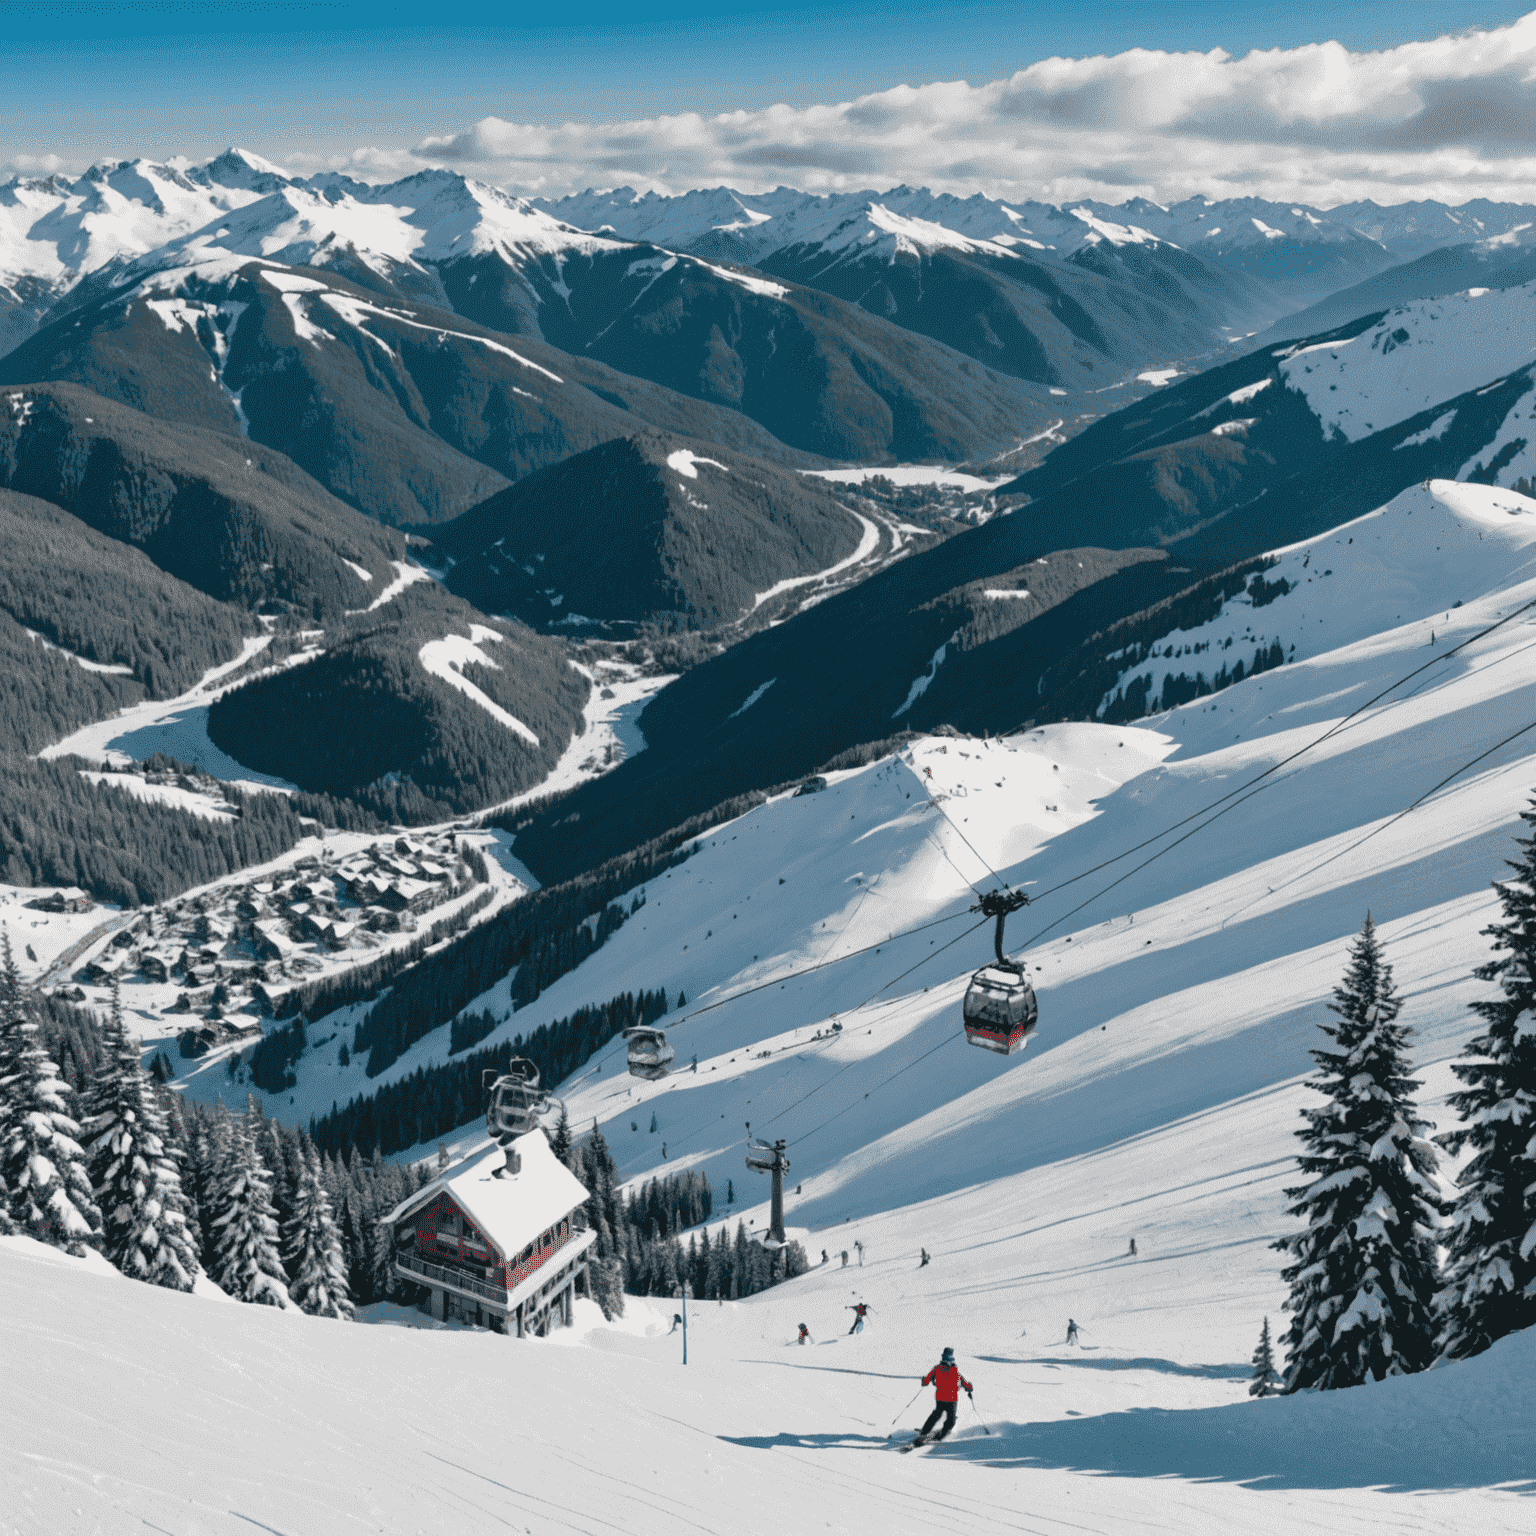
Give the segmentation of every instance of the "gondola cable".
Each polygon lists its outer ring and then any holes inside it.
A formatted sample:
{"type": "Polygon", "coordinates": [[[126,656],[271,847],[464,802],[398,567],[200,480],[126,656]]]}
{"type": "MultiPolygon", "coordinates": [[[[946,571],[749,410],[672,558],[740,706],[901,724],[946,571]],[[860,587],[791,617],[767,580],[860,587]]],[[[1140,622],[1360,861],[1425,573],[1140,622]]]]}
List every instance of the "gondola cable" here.
{"type": "Polygon", "coordinates": [[[1532,599],[1450,649],[1432,658],[1395,681],[1337,721],[1319,736],[1273,764],[1244,784],[1237,786],[1225,795],[1127,849],[1035,895],[1031,900],[1036,902],[1133,855],[1259,784],[1304,755],[1322,745],[1379,702],[1425,671],[1442,663],[1511,622],[1520,615],[1536,607],[1536,599],[1532,599]]]}

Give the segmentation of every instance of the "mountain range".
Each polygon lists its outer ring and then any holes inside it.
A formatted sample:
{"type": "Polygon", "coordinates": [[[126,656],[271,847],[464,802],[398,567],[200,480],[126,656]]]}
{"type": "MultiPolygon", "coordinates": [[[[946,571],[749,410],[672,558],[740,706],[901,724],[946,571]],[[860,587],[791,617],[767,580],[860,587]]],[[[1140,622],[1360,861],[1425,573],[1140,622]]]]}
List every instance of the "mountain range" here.
{"type": "MultiPolygon", "coordinates": [[[[0,189],[0,256],[15,344],[0,360],[0,485],[140,551],[176,587],[156,589],[211,666],[260,637],[268,649],[207,707],[208,742],[259,775],[404,820],[484,810],[542,785],[583,734],[600,666],[683,672],[643,710],[644,753],[549,805],[513,814],[520,859],[542,879],[575,874],[728,800],[914,728],[992,730],[1105,709],[1110,659],[1169,606],[1195,613],[1260,577],[1263,552],[1370,509],[1426,476],[1528,484],[1532,209],[1508,205],[1310,208],[1245,200],[1017,205],[899,188],[880,193],[592,192],[541,203],[435,169],[383,186],[329,173],[301,179],[234,149],[201,166],[134,161],[0,189]],[[318,741],[307,723],[324,712],[351,725],[318,741]]],[[[181,670],[146,668],[143,635],[97,623],[64,599],[45,611],[31,587],[9,606],[14,621],[150,690],[188,686],[181,670]]],[[[35,689],[24,709],[29,739],[75,722],[87,700],[56,720],[35,689]]]]}

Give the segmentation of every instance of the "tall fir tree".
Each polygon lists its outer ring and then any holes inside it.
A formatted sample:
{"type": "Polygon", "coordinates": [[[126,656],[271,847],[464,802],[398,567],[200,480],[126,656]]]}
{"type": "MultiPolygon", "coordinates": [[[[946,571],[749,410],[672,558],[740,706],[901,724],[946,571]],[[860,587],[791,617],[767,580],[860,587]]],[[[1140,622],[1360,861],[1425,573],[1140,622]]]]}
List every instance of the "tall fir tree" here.
{"type": "Polygon", "coordinates": [[[211,1223],[215,1235],[212,1277],[228,1294],[244,1302],[287,1308],[292,1305],[279,1252],[279,1233],[270,1198],[270,1176],[255,1151],[252,1127],[255,1118],[254,1105],[246,1117],[229,1117],[227,1137],[210,1195],[211,1223]]]}
{"type": "Polygon", "coordinates": [[[1275,1395],[1279,1378],[1275,1367],[1272,1338],[1267,1315],[1264,1319],[1260,1339],[1252,1357],[1253,1370],[1247,1394],[1254,1397],[1264,1397],[1275,1395]]]}
{"type": "Polygon", "coordinates": [[[1334,1045],[1311,1053],[1320,1070],[1306,1085],[1327,1098],[1324,1106],[1302,1110],[1307,1125],[1297,1133],[1306,1149],[1297,1161],[1311,1182],[1287,1190],[1290,1214],[1304,1219],[1304,1230],[1273,1245],[1295,1259],[1281,1274],[1290,1286],[1285,1392],[1345,1387],[1424,1369],[1435,1357],[1434,1299],[1438,1286],[1436,1239],[1443,1207],[1434,1179],[1438,1158],[1411,1096],[1420,1084],[1407,1076],[1409,1028],[1397,1022],[1401,1005],[1368,913],[1343,981],[1329,1006],[1338,1020],[1320,1026],[1334,1045]]]}
{"type": "Polygon", "coordinates": [[[11,1228],[80,1257],[100,1244],[100,1216],[92,1195],[78,1123],[70,1115],[71,1092],[46,1053],[28,1011],[7,934],[0,957],[0,994],[5,1011],[0,1017],[0,1184],[5,1191],[11,1228]]]}
{"type": "Polygon", "coordinates": [[[314,1316],[351,1320],[354,1312],[340,1232],[322,1179],[317,1155],[311,1145],[302,1149],[302,1161],[295,1194],[294,1213],[286,1229],[288,1272],[293,1276],[290,1293],[294,1303],[302,1310],[314,1316]]]}
{"type": "MultiPolygon", "coordinates": [[[[18,967],[15,961],[8,932],[0,929],[0,1031],[4,1031],[6,1021],[21,1013],[23,1006],[23,991],[18,967]]],[[[11,1101],[10,1088],[4,1076],[3,1059],[0,1059],[0,1236],[12,1235],[15,1229],[9,1214],[10,1197],[5,1177],[4,1149],[8,1145],[11,1101]]],[[[3,1035],[0,1035],[0,1051],[4,1048],[3,1035]]]]}
{"type": "Polygon", "coordinates": [[[1518,857],[1508,862],[1514,877],[1495,882],[1502,916],[1482,932],[1492,939],[1495,958],[1474,972],[1480,980],[1498,982],[1499,996],[1471,1004],[1485,1023],[1484,1031],[1468,1042],[1452,1070],[1465,1086],[1447,1098],[1462,1123],[1437,1139],[1454,1154],[1471,1147],[1474,1154],[1458,1175],[1459,1190],[1450,1225],[1445,1283],[1439,1299],[1441,1352],[1451,1359],[1476,1355],[1504,1335],[1536,1324],[1536,804],[1521,815],[1532,835],[1517,839],[1518,857]]]}
{"type": "Polygon", "coordinates": [[[104,1255],[123,1273],[137,1280],[190,1292],[200,1271],[199,1241],[189,1226],[189,1208],[181,1188],[180,1172],[169,1139],[167,1119],[142,1068],[138,1046],[129,1039],[123,1020],[119,988],[114,980],[109,1015],[103,1029],[105,1055],[87,1096],[83,1120],[89,1151],[88,1171],[94,1196],[102,1217],[104,1255]]]}
{"type": "Polygon", "coordinates": [[[551,1148],[557,1160],[568,1167],[571,1165],[572,1141],[567,1111],[562,1103],[559,1116],[551,1142],[551,1148]]]}

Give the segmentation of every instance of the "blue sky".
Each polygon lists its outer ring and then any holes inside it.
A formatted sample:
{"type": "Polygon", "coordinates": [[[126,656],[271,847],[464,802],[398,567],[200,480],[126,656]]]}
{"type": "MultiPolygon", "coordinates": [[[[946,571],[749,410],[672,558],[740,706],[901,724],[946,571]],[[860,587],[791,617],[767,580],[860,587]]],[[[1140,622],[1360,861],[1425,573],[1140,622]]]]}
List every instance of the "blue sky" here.
{"type": "Polygon", "coordinates": [[[460,3],[438,9],[445,22],[426,22],[434,7],[321,0],[29,0],[0,4],[0,87],[7,101],[0,128],[0,159],[54,153],[73,163],[108,155],[209,154],[229,142],[244,142],[280,159],[295,146],[343,152],[363,143],[401,147],[490,115],[522,123],[625,118],[836,101],[906,83],[997,80],[1045,56],[1111,54],[1135,47],[1243,52],[1335,38],[1354,50],[1372,50],[1463,27],[1495,25],[1519,15],[1521,7],[1466,0],[1357,0],[1335,7],[1285,0],[1246,5],[1195,0],[1013,4],[968,0],[938,6],[888,0],[743,8],[710,0],[665,0],[640,6],[599,1],[576,6],[460,3]]]}
{"type": "Polygon", "coordinates": [[[1536,14],[1486,0],[1215,3],[1211,0],[1040,0],[1036,3],[782,0],[771,9],[744,9],[712,0],[440,7],[320,0],[0,0],[0,169],[77,171],[96,161],[136,156],[205,158],[236,143],[302,172],[331,166],[380,180],[443,164],[520,192],[558,193],[590,185],[674,191],[702,185],[882,189],[899,181],[1015,199],[1256,194],[1311,202],[1536,196],[1536,14]]]}

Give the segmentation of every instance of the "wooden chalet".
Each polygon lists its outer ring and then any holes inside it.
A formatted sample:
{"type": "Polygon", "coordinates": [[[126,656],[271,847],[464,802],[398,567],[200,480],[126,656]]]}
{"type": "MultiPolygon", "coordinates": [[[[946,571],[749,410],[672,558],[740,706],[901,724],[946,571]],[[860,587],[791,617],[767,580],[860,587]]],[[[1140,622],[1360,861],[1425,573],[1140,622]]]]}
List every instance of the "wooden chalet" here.
{"type": "Polygon", "coordinates": [[[453,1166],[390,1213],[394,1275],[428,1292],[423,1308],[440,1321],[454,1320],[524,1337],[546,1334],[556,1323],[571,1325],[575,1295],[590,1294],[585,1257],[596,1236],[585,1228],[583,1208],[589,1192],[554,1155],[542,1131],[532,1131],[504,1149],[495,1145],[453,1166]]]}

